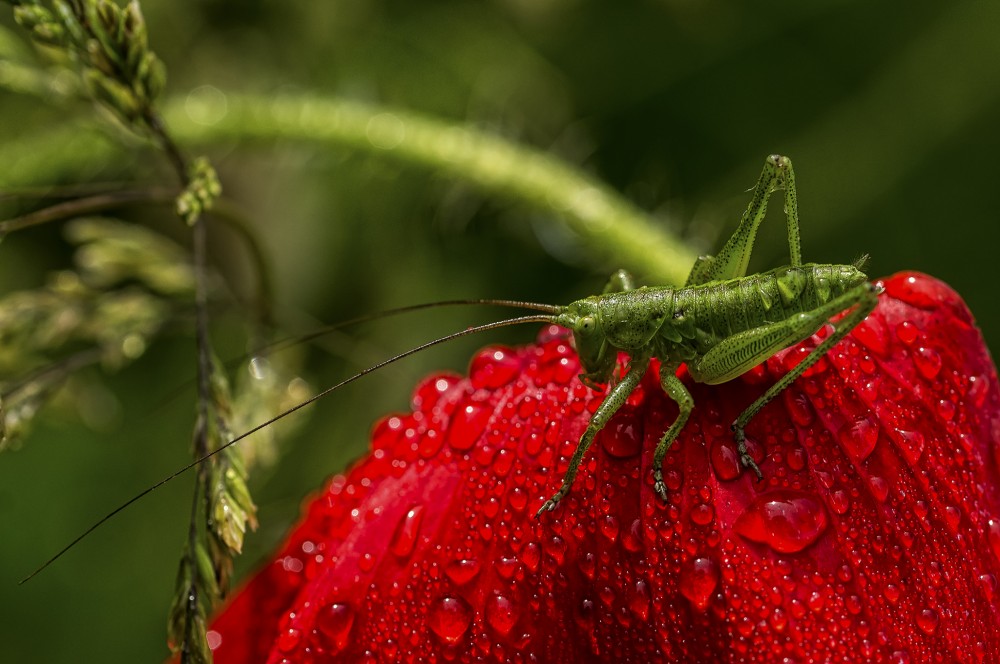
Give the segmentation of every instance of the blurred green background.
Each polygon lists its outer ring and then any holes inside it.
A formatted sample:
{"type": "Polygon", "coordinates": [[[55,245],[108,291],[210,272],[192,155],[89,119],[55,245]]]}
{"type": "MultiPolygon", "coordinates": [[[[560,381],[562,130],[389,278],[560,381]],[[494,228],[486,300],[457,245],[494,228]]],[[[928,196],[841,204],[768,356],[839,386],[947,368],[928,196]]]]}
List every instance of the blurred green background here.
{"type": "MultiPolygon", "coordinates": [[[[966,298],[993,349],[1000,343],[1000,308],[996,303],[997,198],[1000,145],[1000,5],[973,0],[895,4],[839,0],[768,3],[767,8],[723,0],[586,3],[572,0],[494,0],[490,2],[176,0],[143,3],[153,46],[169,68],[168,98],[208,84],[225,91],[312,93],[390,105],[472,125],[558,156],[613,186],[701,252],[717,246],[737,222],[766,154],[789,154],[796,164],[804,257],[811,262],[847,262],[870,252],[872,275],[919,269],[947,281],[966,298]]],[[[106,525],[39,578],[20,588],[15,582],[115,504],[186,462],[193,415],[193,390],[162,404],[194,371],[193,339],[182,334],[159,340],[141,360],[105,382],[121,410],[116,424],[94,432],[70,414],[54,408],[20,450],[0,457],[0,659],[9,662],[156,662],[165,658],[165,620],[187,522],[191,477],[177,480],[106,525]]],[[[367,155],[308,145],[228,140],[204,149],[218,166],[227,194],[248,209],[268,250],[278,289],[279,315],[292,329],[410,303],[460,297],[511,297],[561,304],[597,291],[614,265],[596,259],[537,211],[487,196],[460,182],[367,155]]],[[[364,449],[369,425],[384,413],[407,408],[411,385],[431,369],[463,370],[473,350],[490,342],[528,342],[534,332],[521,328],[458,342],[369,377],[320,404],[274,468],[256,471],[252,487],[263,524],[238,566],[244,571],[261,562],[294,518],[303,497],[364,449]]],[[[497,315],[483,310],[441,310],[366,326],[336,354],[310,349],[305,370],[313,385],[323,386],[390,353],[497,315]]],[[[14,234],[0,245],[0,289],[6,292],[40,283],[47,271],[66,266],[70,254],[57,227],[14,234]]],[[[93,113],[0,88],[0,161],[6,143],[93,113]]],[[[155,153],[130,151],[117,160],[77,174],[52,169],[62,182],[119,180],[168,181],[170,174],[155,153]]],[[[787,247],[777,204],[761,235],[752,269],[786,263],[787,247]]],[[[217,229],[212,236],[212,256],[236,285],[252,279],[234,236],[217,229]]],[[[213,331],[222,356],[241,353],[244,336],[228,320],[213,331]]],[[[130,213],[183,241],[186,231],[162,212],[130,213]]],[[[8,42],[4,56],[31,59],[8,42]]],[[[3,27],[13,29],[7,5],[0,5],[3,27]]]]}

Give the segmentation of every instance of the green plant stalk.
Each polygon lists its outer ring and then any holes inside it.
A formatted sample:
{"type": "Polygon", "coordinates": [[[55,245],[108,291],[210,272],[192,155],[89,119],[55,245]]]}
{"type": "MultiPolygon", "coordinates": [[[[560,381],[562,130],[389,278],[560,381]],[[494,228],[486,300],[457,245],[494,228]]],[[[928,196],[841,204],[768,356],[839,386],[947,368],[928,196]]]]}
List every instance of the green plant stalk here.
{"type": "MultiPolygon", "coordinates": [[[[680,240],[615,191],[580,170],[538,150],[516,144],[466,125],[450,123],[395,109],[309,95],[276,97],[248,94],[217,95],[190,96],[165,103],[163,115],[174,139],[181,144],[202,147],[232,139],[289,140],[339,149],[348,149],[437,172],[471,184],[484,192],[547,212],[548,221],[560,222],[581,238],[595,256],[607,261],[609,265],[628,267],[650,283],[682,284],[697,255],[680,240]],[[205,117],[219,117],[213,124],[198,124],[185,111],[195,105],[205,117]]],[[[0,162],[0,187],[40,183],[67,172],[83,170],[119,156],[121,149],[93,128],[83,132],[79,126],[5,144],[0,162]]]]}

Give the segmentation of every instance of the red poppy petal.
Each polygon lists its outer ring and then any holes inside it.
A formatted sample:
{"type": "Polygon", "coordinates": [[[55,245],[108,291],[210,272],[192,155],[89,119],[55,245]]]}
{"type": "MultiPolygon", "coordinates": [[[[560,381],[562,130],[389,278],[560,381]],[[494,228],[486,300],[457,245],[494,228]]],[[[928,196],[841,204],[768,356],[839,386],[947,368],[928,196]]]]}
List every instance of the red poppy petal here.
{"type": "Polygon", "coordinates": [[[965,306],[951,289],[924,275],[904,274],[889,278],[877,310],[843,342],[752,420],[746,433],[766,479],[759,484],[739,465],[728,424],[817,341],[784,351],[739,379],[714,387],[690,383],[696,411],[664,462],[670,502],[663,506],[651,488],[652,451],[677,411],[650,370],[639,389],[598,437],[571,492],[555,511],[535,520],[534,513],[559,485],[566,463],[601,396],[576,381],[579,365],[567,339],[551,327],[531,347],[482,351],[473,361],[469,378],[436,375],[415,391],[413,413],[386,418],[375,429],[372,452],[315,499],[277,557],[242,589],[213,623],[216,662],[430,661],[735,661],[979,662],[1000,660],[1000,615],[994,596],[1000,571],[1000,486],[994,440],[1000,430],[1000,406],[995,369],[965,306]]]}

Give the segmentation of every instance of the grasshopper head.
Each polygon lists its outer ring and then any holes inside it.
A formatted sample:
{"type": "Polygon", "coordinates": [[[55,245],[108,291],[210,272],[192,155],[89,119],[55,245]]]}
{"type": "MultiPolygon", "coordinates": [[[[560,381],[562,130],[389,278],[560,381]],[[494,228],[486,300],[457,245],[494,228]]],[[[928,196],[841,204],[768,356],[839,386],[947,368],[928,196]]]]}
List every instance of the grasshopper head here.
{"type": "Polygon", "coordinates": [[[566,307],[556,320],[557,324],[564,326],[573,331],[575,346],[585,373],[581,375],[581,379],[586,385],[593,387],[598,384],[608,382],[612,375],[617,357],[617,352],[608,341],[601,324],[600,310],[597,305],[587,300],[579,300],[566,307]]]}

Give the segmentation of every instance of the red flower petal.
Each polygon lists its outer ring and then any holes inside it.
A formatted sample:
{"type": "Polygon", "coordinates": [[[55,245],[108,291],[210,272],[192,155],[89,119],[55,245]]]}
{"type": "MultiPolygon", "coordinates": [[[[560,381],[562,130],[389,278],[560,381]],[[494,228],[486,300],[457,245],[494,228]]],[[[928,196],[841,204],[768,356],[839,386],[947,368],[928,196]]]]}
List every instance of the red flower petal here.
{"type": "Polygon", "coordinates": [[[651,488],[652,448],[677,413],[652,372],[595,443],[570,494],[556,510],[536,520],[533,513],[558,488],[567,460],[600,397],[575,380],[580,366],[566,338],[550,327],[533,347],[484,350],[472,363],[471,377],[435,376],[415,391],[413,413],[386,418],[376,427],[370,455],[317,496],[277,557],[242,589],[213,623],[216,662],[447,661],[691,661],[771,662],[780,661],[965,662],[1000,661],[1000,612],[995,597],[1000,567],[1000,485],[994,441],[1000,431],[1000,396],[995,369],[967,310],[954,291],[923,275],[903,274],[888,280],[878,308],[857,330],[751,422],[748,430],[766,480],[759,485],[739,467],[728,425],[738,413],[815,344],[815,339],[779,354],[740,379],[714,388],[688,383],[696,404],[693,416],[665,462],[670,504],[662,505],[651,488]]]}

